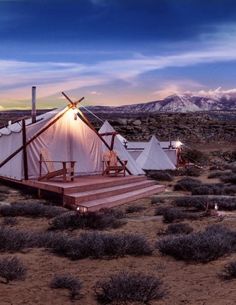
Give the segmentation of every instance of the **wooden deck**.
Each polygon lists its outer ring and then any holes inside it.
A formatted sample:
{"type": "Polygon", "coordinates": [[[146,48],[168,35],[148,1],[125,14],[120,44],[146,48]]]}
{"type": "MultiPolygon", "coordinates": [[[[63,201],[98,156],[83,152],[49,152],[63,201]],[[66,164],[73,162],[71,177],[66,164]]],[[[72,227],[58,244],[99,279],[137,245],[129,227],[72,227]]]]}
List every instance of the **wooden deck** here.
{"type": "Polygon", "coordinates": [[[165,191],[165,187],[162,185],[157,185],[154,181],[146,179],[146,176],[109,177],[99,176],[82,176],[80,177],[76,177],[74,181],[65,183],[59,180],[45,181],[30,180],[18,182],[20,184],[37,190],[50,192],[58,195],[62,197],[64,206],[66,207],[83,211],[94,211],[103,208],[109,208],[123,204],[155,194],[165,191]]]}

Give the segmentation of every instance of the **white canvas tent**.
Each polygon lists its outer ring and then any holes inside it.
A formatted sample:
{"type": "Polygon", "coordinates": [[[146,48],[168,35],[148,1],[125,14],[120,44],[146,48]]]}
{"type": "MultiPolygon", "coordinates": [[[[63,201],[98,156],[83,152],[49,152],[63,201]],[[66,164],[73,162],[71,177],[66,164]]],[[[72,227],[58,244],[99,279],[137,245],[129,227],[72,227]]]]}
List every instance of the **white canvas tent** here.
{"type": "MultiPolygon", "coordinates": [[[[61,110],[52,111],[37,117],[37,122],[31,125],[31,119],[26,120],[26,142],[30,141],[35,135],[43,131],[40,135],[33,140],[27,147],[28,171],[29,179],[38,178],[39,174],[39,156],[42,148],[46,148],[50,153],[54,160],[67,161],[76,161],[75,170],[75,175],[84,175],[97,174],[102,172],[102,156],[103,152],[101,139],[79,118],[75,121],[73,110],[68,106],[61,110]],[[50,128],[45,128],[50,125],[51,124],[50,128]]],[[[4,128],[0,129],[0,164],[7,158],[19,149],[18,153],[5,164],[0,167],[0,176],[18,180],[24,179],[23,152],[20,148],[23,146],[21,121],[4,128]]]]}
{"type": "MultiPolygon", "coordinates": [[[[128,160],[127,167],[130,171],[132,174],[137,175],[144,174],[143,170],[141,168],[128,152],[125,148],[123,144],[117,136],[115,136],[114,143],[114,152],[115,150],[118,156],[121,160],[128,160]]],[[[102,134],[107,133],[111,133],[115,132],[114,128],[110,125],[108,121],[105,121],[101,128],[100,127],[99,133],[102,134]]],[[[103,136],[103,137],[108,144],[109,145],[111,145],[112,137],[113,136],[106,135],[108,136],[103,136]]],[[[103,146],[103,150],[104,152],[108,150],[107,149],[104,144],[103,146]]]]}
{"type": "MultiPolygon", "coordinates": [[[[147,146],[149,142],[145,142],[129,141],[124,137],[122,135],[118,134],[117,136],[122,144],[125,145],[127,150],[134,160],[138,160],[137,159],[147,146]]],[[[159,141],[160,145],[164,152],[175,166],[177,166],[178,160],[178,148],[183,144],[179,141],[159,141]]]]}
{"type": "Polygon", "coordinates": [[[170,160],[161,147],[160,143],[154,135],[148,143],[145,148],[139,156],[136,161],[140,166],[142,169],[149,170],[165,170],[169,169],[174,170],[175,166],[170,160]]]}

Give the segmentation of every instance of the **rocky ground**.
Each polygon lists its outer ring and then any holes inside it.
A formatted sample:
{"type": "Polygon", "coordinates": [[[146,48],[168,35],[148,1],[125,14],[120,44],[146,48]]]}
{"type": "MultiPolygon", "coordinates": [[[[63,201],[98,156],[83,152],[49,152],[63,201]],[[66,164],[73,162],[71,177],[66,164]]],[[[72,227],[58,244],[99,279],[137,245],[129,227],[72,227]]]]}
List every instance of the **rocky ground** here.
{"type": "MultiPolygon", "coordinates": [[[[165,141],[171,139],[179,139],[186,144],[198,146],[199,144],[212,143],[227,143],[236,144],[235,138],[236,130],[236,113],[227,113],[223,112],[215,113],[214,112],[208,113],[197,112],[195,113],[180,113],[154,114],[126,115],[120,115],[106,116],[106,114],[100,114],[103,120],[108,119],[114,129],[120,133],[130,141],[148,141],[153,134],[155,134],[159,140],[165,141]]],[[[102,123],[90,116],[96,126],[99,127],[102,123]]]]}
{"type": "MultiPolygon", "coordinates": [[[[130,113],[124,114],[115,114],[97,113],[96,115],[102,119],[103,121],[107,119],[115,129],[129,140],[132,141],[148,141],[153,134],[155,134],[159,140],[180,139],[180,140],[188,145],[193,145],[197,146],[205,143],[211,144],[228,143],[236,145],[235,137],[236,131],[236,112],[214,111],[216,112],[203,112],[181,113],[146,113],[134,114],[130,113]]],[[[0,112],[0,127],[7,123],[10,120],[14,121],[22,117],[26,117],[30,115],[30,111],[8,111],[0,112]]],[[[96,127],[99,128],[102,123],[93,116],[89,115],[88,116],[96,127]]],[[[39,115],[47,110],[39,110],[38,113],[39,115]]]]}

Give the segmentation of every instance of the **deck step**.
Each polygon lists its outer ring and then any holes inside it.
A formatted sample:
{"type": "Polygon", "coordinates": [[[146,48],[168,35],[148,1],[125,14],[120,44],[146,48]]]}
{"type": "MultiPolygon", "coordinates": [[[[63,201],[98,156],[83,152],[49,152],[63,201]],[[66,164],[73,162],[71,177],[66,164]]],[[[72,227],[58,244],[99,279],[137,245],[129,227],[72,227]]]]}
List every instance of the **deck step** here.
{"type": "Polygon", "coordinates": [[[165,186],[161,185],[153,185],[138,190],[132,191],[126,193],[95,200],[88,201],[80,204],[74,204],[74,206],[78,207],[85,208],[89,211],[97,211],[103,208],[109,208],[117,206],[123,204],[152,195],[162,192],[165,190],[165,186]]]}
{"type": "Polygon", "coordinates": [[[90,181],[89,183],[80,184],[79,186],[72,186],[65,189],[64,188],[64,193],[65,195],[79,192],[83,192],[92,191],[100,189],[108,188],[110,187],[122,185],[126,185],[132,183],[144,181],[147,181],[147,178],[144,176],[129,176],[125,177],[120,177],[121,179],[114,177],[114,179],[111,177],[109,177],[109,179],[101,181],[102,182],[94,182],[94,183],[90,181]]]}
{"type": "Polygon", "coordinates": [[[96,200],[113,196],[145,188],[151,186],[155,185],[155,182],[151,180],[143,180],[145,181],[140,181],[132,183],[127,183],[129,184],[115,186],[101,189],[82,192],[71,193],[64,196],[64,200],[65,204],[76,204],[76,205],[89,201],[96,200]]]}

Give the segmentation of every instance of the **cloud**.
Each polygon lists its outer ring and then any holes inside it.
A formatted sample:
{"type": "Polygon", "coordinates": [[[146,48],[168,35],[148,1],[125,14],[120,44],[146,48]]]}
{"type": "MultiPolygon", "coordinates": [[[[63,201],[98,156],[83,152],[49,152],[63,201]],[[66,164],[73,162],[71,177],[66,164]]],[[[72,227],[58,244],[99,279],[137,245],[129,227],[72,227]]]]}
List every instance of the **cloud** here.
{"type": "Polygon", "coordinates": [[[196,94],[202,96],[206,96],[210,98],[226,96],[235,96],[236,98],[236,88],[229,89],[225,90],[220,87],[219,88],[207,90],[202,90],[191,92],[194,94],[196,94]]]}
{"type": "MultiPolygon", "coordinates": [[[[227,62],[236,60],[236,25],[230,25],[227,27],[219,27],[215,33],[210,35],[206,34],[199,37],[198,43],[194,44],[195,48],[187,51],[176,48],[179,51],[158,55],[142,55],[138,56],[127,54],[126,59],[117,59],[101,61],[94,64],[89,64],[73,62],[32,62],[12,60],[0,60],[0,76],[1,80],[0,87],[0,100],[11,99],[23,100],[30,99],[30,87],[34,85],[38,86],[38,97],[42,98],[57,94],[62,90],[70,90],[89,87],[91,95],[98,95],[100,91],[97,87],[108,84],[117,80],[124,80],[132,86],[139,75],[155,70],[160,70],[172,67],[182,67],[191,66],[204,63],[227,62]]],[[[167,83],[163,81],[159,89],[155,90],[157,95],[162,96],[168,92],[176,92],[190,88],[197,90],[204,89],[204,85],[201,88],[199,84],[184,80],[181,82],[172,81],[167,83]]],[[[175,50],[174,44],[172,49],[175,50]]]]}
{"type": "Polygon", "coordinates": [[[91,91],[90,94],[93,95],[99,96],[103,94],[102,93],[97,91],[91,91]]]}
{"type": "Polygon", "coordinates": [[[204,87],[204,85],[198,82],[187,79],[183,79],[181,80],[172,80],[164,81],[160,84],[159,88],[155,90],[152,94],[157,99],[162,99],[170,95],[176,94],[189,93],[185,90],[197,91],[196,90],[204,87]]]}

